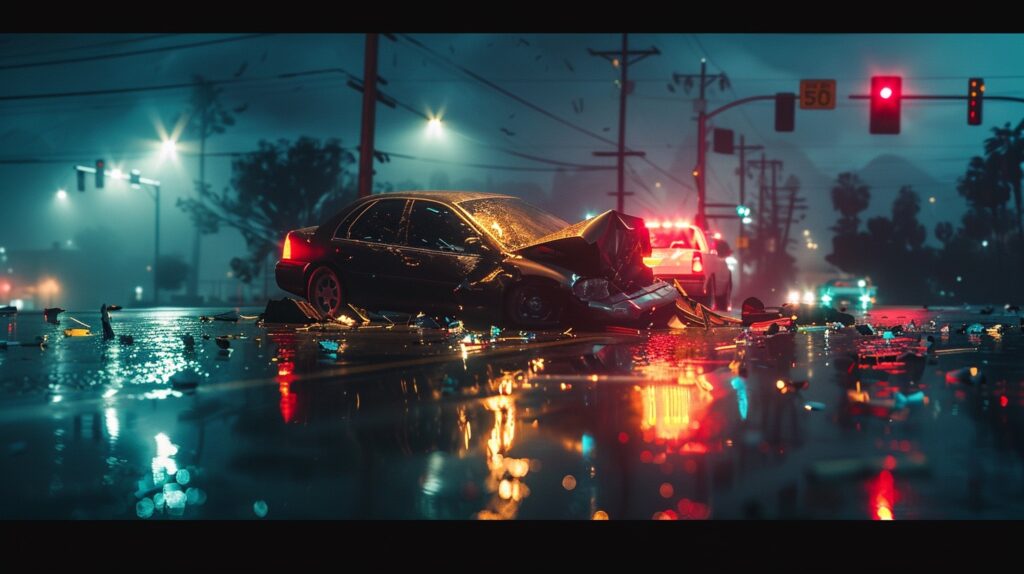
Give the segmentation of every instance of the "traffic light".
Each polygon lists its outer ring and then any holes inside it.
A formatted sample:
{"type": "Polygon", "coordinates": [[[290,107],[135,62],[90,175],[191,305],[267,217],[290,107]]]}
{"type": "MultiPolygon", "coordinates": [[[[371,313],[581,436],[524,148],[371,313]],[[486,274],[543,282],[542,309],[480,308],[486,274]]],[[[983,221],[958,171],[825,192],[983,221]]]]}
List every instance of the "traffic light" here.
{"type": "Polygon", "coordinates": [[[77,188],[79,192],[85,192],[85,172],[80,170],[76,169],[77,181],[77,188]]]}
{"type": "Polygon", "coordinates": [[[795,123],[795,109],[796,95],[792,93],[777,93],[775,99],[775,131],[780,132],[790,132],[794,131],[795,123]]]}
{"type": "Polygon", "coordinates": [[[130,171],[130,175],[129,180],[131,185],[136,188],[140,185],[141,181],[141,175],[140,170],[134,169],[130,171]]]}
{"type": "Polygon", "coordinates": [[[725,129],[715,128],[713,138],[713,149],[716,153],[727,154],[734,154],[734,134],[733,130],[725,129]]]}
{"type": "Polygon", "coordinates": [[[981,78],[970,78],[968,84],[968,124],[974,126],[981,125],[982,121],[982,107],[985,88],[984,80],[981,78]]]}
{"type": "Polygon", "coordinates": [[[95,188],[101,189],[104,187],[105,163],[102,159],[97,159],[95,166],[96,170],[95,175],[95,188]]]}
{"type": "Polygon", "coordinates": [[[741,204],[736,206],[736,213],[740,218],[749,217],[751,213],[750,207],[741,204]]]}
{"type": "Polygon", "coordinates": [[[902,91],[902,78],[898,76],[873,76],[871,80],[870,111],[870,134],[899,134],[902,91]]]}

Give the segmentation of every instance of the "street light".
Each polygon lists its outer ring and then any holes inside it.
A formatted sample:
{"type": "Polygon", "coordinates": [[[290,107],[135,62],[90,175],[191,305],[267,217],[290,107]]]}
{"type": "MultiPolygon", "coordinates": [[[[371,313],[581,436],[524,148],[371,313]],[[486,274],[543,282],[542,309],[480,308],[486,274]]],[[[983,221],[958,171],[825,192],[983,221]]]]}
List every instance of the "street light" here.
{"type": "Polygon", "coordinates": [[[67,200],[67,194],[66,190],[62,189],[59,189],[56,193],[56,199],[59,201],[63,202],[67,200]]]}
{"type": "Polygon", "coordinates": [[[427,128],[427,132],[428,136],[433,137],[440,137],[442,134],[442,122],[440,117],[431,117],[428,121],[427,128]]]}
{"type": "Polygon", "coordinates": [[[168,158],[175,159],[177,158],[177,144],[176,140],[172,139],[165,139],[161,145],[161,159],[164,159],[168,158]]]}

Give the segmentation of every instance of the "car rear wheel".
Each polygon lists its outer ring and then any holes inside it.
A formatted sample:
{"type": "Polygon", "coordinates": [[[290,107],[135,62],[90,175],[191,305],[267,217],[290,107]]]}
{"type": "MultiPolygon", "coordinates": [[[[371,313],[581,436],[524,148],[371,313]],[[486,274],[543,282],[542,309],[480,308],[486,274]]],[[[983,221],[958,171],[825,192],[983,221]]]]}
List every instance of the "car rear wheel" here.
{"type": "Polygon", "coordinates": [[[715,296],[715,310],[728,311],[731,300],[732,285],[731,279],[721,297],[715,296]]]}
{"type": "Polygon", "coordinates": [[[344,303],[342,285],[336,273],[328,267],[323,266],[316,269],[310,278],[307,288],[307,300],[318,312],[327,317],[335,318],[340,315],[344,303]]]}
{"type": "Polygon", "coordinates": [[[506,304],[506,315],[512,325],[522,328],[531,329],[553,328],[559,325],[566,306],[566,295],[554,287],[538,283],[529,282],[517,285],[509,291],[506,304]]]}

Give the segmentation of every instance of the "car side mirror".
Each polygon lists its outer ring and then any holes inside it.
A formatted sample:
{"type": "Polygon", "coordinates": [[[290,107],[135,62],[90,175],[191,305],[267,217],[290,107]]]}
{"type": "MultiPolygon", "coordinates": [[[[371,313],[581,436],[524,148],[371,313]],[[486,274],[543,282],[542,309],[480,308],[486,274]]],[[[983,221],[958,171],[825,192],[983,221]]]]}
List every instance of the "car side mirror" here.
{"type": "Polygon", "coordinates": [[[488,247],[483,241],[481,237],[473,235],[468,237],[464,240],[464,244],[467,249],[467,251],[471,253],[482,254],[486,253],[490,251],[488,247]]]}

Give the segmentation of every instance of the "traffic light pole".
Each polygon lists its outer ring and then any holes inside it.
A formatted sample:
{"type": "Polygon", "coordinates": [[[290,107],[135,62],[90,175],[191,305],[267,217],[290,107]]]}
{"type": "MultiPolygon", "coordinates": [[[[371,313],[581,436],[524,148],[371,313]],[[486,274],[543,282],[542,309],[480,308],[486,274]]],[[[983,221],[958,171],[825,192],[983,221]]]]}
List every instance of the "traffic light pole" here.
{"type": "MultiPolygon", "coordinates": [[[[101,181],[107,177],[130,181],[138,186],[147,185],[153,189],[152,197],[155,203],[154,236],[154,258],[152,268],[153,278],[153,305],[157,306],[159,302],[158,275],[158,268],[160,253],[160,199],[161,181],[140,177],[138,170],[133,170],[132,175],[121,174],[119,178],[112,171],[104,169],[102,176],[98,177],[96,181],[101,181]]],[[[91,173],[99,175],[97,168],[82,166],[76,166],[75,171],[80,174],[91,173]]],[[[80,186],[78,191],[84,191],[84,187],[80,186]]],[[[99,161],[96,165],[103,165],[99,161]]]]}
{"type": "MultiPolygon", "coordinates": [[[[717,115],[727,110],[740,105],[756,101],[775,100],[776,94],[748,97],[733,101],[707,113],[703,112],[704,92],[704,81],[701,80],[701,87],[700,109],[698,119],[697,165],[693,173],[697,187],[698,195],[698,211],[695,223],[702,228],[706,227],[707,220],[706,211],[706,180],[705,176],[706,160],[706,144],[707,122],[717,115]]],[[[704,65],[702,61],[702,78],[704,77],[704,65]]],[[[674,78],[682,77],[677,74],[674,78]]]]}

